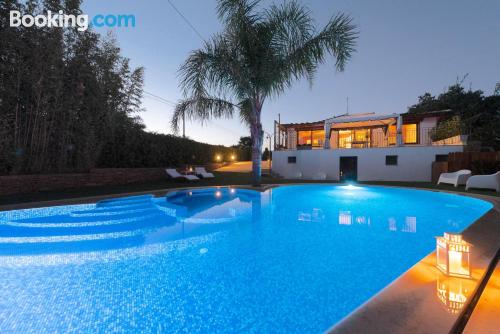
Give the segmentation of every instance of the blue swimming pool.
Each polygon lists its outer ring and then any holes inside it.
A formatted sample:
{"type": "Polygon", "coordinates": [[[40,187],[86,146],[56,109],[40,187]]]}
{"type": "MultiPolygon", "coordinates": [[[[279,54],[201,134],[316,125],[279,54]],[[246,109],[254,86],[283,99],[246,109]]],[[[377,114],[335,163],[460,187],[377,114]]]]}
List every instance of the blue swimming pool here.
{"type": "Polygon", "coordinates": [[[433,192],[392,188],[360,186],[305,185],[280,187],[264,192],[228,188],[180,191],[163,197],[139,196],[104,201],[91,204],[0,212],[0,333],[60,333],[64,332],[105,333],[273,333],[318,333],[326,330],[387,285],[435,248],[435,236],[447,231],[461,231],[492,207],[488,202],[462,196],[433,192]]]}

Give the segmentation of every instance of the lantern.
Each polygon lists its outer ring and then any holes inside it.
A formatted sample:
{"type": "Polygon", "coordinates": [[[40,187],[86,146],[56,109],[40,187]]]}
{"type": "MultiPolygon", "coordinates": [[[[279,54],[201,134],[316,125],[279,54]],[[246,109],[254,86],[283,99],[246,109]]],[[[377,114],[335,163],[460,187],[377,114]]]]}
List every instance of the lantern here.
{"type": "Polygon", "coordinates": [[[444,232],[444,237],[436,237],[436,255],[437,267],[444,273],[449,276],[470,278],[471,276],[470,258],[471,244],[462,239],[462,235],[458,234],[444,232]]]}

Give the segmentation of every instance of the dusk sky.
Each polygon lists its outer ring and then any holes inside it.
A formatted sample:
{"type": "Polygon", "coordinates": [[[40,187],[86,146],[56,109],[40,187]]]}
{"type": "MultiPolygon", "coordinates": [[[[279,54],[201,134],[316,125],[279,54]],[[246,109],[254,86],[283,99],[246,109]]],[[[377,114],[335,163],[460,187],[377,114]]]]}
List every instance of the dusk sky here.
{"type": "MultiPolygon", "coordinates": [[[[280,112],[282,123],[322,120],[346,112],[346,98],[349,97],[349,113],[373,112],[381,114],[406,112],[408,106],[417,102],[417,97],[427,91],[437,95],[468,72],[464,85],[491,94],[496,82],[500,82],[500,1],[478,1],[460,0],[438,1],[346,1],[302,0],[301,3],[309,7],[316,19],[317,27],[322,27],[332,15],[342,11],[351,15],[360,32],[356,54],[342,73],[336,73],[332,60],[321,67],[312,89],[306,81],[296,83],[293,88],[275,100],[266,102],[263,111],[263,125],[268,132],[272,132],[273,122],[280,112]]],[[[133,66],[145,66],[145,90],[174,102],[182,98],[178,83],[177,71],[191,50],[201,47],[202,40],[173,9],[166,0],[85,0],[83,6],[85,14],[135,14],[136,28],[118,28],[114,30],[124,55],[130,58],[133,66]]],[[[248,135],[248,131],[237,118],[230,120],[215,120],[203,126],[198,123],[187,123],[187,136],[196,140],[215,144],[234,145],[240,136],[248,135]]],[[[216,14],[216,0],[171,0],[206,40],[221,29],[216,14]]],[[[169,133],[173,107],[145,96],[143,100],[145,111],[140,115],[149,131],[169,133]]],[[[107,29],[96,29],[104,35],[107,29]]],[[[262,1],[264,6],[274,1],[262,1]]]]}

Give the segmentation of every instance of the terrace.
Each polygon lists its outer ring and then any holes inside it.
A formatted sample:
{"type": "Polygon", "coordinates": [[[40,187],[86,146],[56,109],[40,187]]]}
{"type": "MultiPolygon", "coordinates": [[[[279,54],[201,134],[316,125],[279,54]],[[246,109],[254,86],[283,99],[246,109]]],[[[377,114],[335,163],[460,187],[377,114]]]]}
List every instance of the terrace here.
{"type": "Polygon", "coordinates": [[[275,150],[300,150],[323,149],[344,149],[377,148],[408,146],[466,145],[466,135],[454,135],[447,138],[440,138],[436,130],[440,121],[448,119],[453,113],[450,109],[436,112],[421,114],[404,114],[376,115],[372,113],[339,116],[316,122],[306,123],[297,123],[281,124],[275,121],[275,150]]]}

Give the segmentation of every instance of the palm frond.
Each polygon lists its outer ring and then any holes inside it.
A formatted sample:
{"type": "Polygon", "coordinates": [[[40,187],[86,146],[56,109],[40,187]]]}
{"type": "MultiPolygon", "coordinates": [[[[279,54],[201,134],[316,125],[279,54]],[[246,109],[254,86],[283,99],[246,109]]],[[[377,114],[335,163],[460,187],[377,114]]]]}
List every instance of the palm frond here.
{"type": "Polygon", "coordinates": [[[256,8],[262,0],[219,0],[217,8],[217,12],[220,20],[224,22],[228,25],[240,25],[241,23],[250,24],[254,24],[258,19],[258,15],[254,13],[256,8]]]}
{"type": "Polygon", "coordinates": [[[199,120],[203,123],[212,118],[230,118],[233,116],[235,109],[239,108],[238,106],[229,101],[219,98],[207,96],[194,96],[194,97],[183,100],[178,103],[175,109],[171,122],[171,127],[175,134],[178,132],[180,122],[184,119],[191,120],[199,120]]]}
{"type": "Polygon", "coordinates": [[[297,68],[297,70],[308,67],[313,64],[320,64],[324,63],[327,53],[336,58],[335,64],[338,71],[343,71],[346,63],[351,57],[355,50],[356,41],[358,36],[357,28],[352,22],[352,18],[345,14],[338,14],[331,19],[324,29],[301,45],[297,45],[295,49],[289,54],[288,61],[292,62],[297,68]]]}
{"type": "Polygon", "coordinates": [[[194,95],[198,96],[213,95],[217,95],[244,94],[244,91],[249,89],[250,84],[247,80],[249,73],[248,68],[242,64],[238,46],[225,35],[216,35],[210,41],[206,42],[203,48],[192,52],[184,64],[180,68],[179,73],[181,80],[181,87],[186,95],[194,95]]]}
{"type": "Polygon", "coordinates": [[[252,118],[253,117],[252,112],[252,107],[251,102],[249,99],[245,99],[239,103],[239,113],[240,121],[244,124],[248,126],[252,125],[251,124],[252,118]]]}
{"type": "Polygon", "coordinates": [[[295,81],[304,77],[312,82],[319,65],[324,63],[330,54],[335,60],[335,65],[338,71],[344,70],[345,65],[355,51],[355,47],[358,34],[350,16],[342,14],[333,17],[321,32],[316,32],[308,9],[292,2],[278,7],[272,7],[268,12],[267,27],[272,35],[271,46],[275,54],[274,65],[269,77],[269,92],[275,95],[280,93],[295,81]]]}

